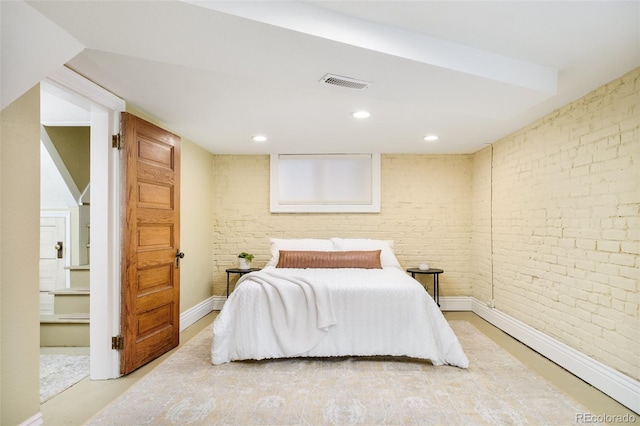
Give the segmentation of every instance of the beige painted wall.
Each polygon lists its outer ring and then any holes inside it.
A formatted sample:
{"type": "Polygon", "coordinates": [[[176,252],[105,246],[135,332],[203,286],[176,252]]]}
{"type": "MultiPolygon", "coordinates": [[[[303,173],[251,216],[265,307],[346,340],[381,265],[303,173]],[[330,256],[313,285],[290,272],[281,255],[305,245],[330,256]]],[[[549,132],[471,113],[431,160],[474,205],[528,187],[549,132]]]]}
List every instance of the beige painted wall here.
{"type": "Polygon", "coordinates": [[[185,258],[181,260],[180,266],[181,270],[181,313],[212,296],[213,290],[213,154],[183,138],[182,145],[181,188],[181,251],[185,253],[185,258]]]}
{"type": "Polygon", "coordinates": [[[70,174],[79,191],[82,192],[90,182],[90,127],[82,126],[46,126],[45,129],[52,142],[70,174]]]}
{"type": "Polygon", "coordinates": [[[441,295],[471,295],[470,254],[471,222],[471,191],[472,157],[468,155],[383,155],[381,159],[381,212],[373,214],[270,214],[269,209],[269,156],[215,155],[214,160],[214,258],[216,267],[214,293],[224,296],[226,287],[225,269],[237,265],[236,255],[244,250],[255,254],[254,266],[263,266],[269,260],[269,238],[310,238],[351,237],[395,240],[395,253],[403,267],[413,267],[424,261],[446,270],[441,279],[441,295]]]}
{"type": "Polygon", "coordinates": [[[40,408],[39,395],[39,266],[38,262],[39,244],[39,226],[40,178],[39,174],[40,138],[40,90],[39,84],[0,112],[0,297],[0,425],[18,424],[37,414],[40,408]]]}
{"type": "MultiPolygon", "coordinates": [[[[0,274],[0,373],[2,378],[0,388],[0,425],[18,424],[38,414],[40,408],[39,395],[39,334],[38,271],[40,194],[39,189],[40,122],[39,85],[1,111],[0,146],[0,274]]],[[[207,299],[212,293],[212,209],[213,155],[184,139],[182,149],[182,214],[181,218],[182,250],[187,254],[181,268],[181,312],[207,299]]]]}
{"type": "MultiPolygon", "coordinates": [[[[496,308],[594,358],[636,379],[640,379],[640,331],[639,310],[640,282],[640,67],[494,144],[493,179],[493,274],[496,308]]],[[[477,290],[474,282],[474,295],[485,295],[486,282],[481,282],[477,290]]],[[[488,162],[487,155],[482,152],[475,155],[478,162],[488,162]]]]}

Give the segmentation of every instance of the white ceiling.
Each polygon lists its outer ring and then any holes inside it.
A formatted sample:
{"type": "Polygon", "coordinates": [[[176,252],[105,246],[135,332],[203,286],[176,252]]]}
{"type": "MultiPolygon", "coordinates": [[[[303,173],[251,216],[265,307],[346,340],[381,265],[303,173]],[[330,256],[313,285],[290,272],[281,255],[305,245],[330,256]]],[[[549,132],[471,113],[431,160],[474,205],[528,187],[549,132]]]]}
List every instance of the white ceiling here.
{"type": "Polygon", "coordinates": [[[352,152],[407,153],[471,153],[640,65],[640,1],[559,2],[411,1],[226,1],[29,1],[27,2],[85,47],[66,65],[164,123],[171,130],[214,153],[229,154],[352,152]],[[370,89],[360,90],[331,86],[318,82],[327,72],[372,82],[370,89]],[[372,112],[368,120],[355,120],[349,113],[362,108],[372,112]],[[265,134],[270,140],[260,144],[250,140],[254,134],[265,134]],[[424,142],[423,137],[431,132],[440,135],[438,142],[424,142]]]}

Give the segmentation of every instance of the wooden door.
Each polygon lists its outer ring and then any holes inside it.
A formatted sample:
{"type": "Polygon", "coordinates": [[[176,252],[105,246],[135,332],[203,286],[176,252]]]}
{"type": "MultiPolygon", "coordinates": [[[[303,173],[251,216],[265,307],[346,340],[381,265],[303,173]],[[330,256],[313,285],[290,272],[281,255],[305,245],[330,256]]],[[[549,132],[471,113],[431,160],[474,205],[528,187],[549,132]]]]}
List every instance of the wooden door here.
{"type": "Polygon", "coordinates": [[[122,139],[121,159],[123,183],[123,207],[122,290],[121,323],[123,342],[121,356],[121,374],[127,374],[179,345],[180,287],[179,265],[180,217],[180,141],[179,137],[128,113],[122,113],[121,121],[122,139]]]}

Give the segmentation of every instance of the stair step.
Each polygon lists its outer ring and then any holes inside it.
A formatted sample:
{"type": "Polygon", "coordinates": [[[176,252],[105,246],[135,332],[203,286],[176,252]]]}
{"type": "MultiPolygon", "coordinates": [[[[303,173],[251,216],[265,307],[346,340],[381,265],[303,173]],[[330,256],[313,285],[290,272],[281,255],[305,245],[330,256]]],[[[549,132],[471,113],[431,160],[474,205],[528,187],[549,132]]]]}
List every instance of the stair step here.
{"type": "Polygon", "coordinates": [[[40,323],[40,347],[62,346],[83,347],[89,346],[90,326],[88,313],[70,313],[68,314],[61,314],[41,316],[40,323]]]}
{"type": "Polygon", "coordinates": [[[70,270],[70,288],[88,288],[90,285],[90,265],[72,265],[65,268],[70,270]]]}
{"type": "Polygon", "coordinates": [[[65,269],[74,270],[80,270],[78,271],[86,270],[90,270],[90,264],[84,264],[80,265],[74,265],[66,266],[65,269]]]}
{"type": "Polygon", "coordinates": [[[67,288],[55,290],[48,292],[49,294],[56,295],[83,295],[85,296],[90,294],[90,288],[80,287],[70,287],[72,288],[67,288]]]}
{"type": "Polygon", "coordinates": [[[71,314],[79,312],[90,312],[90,290],[87,288],[67,288],[49,292],[54,296],[54,314],[71,314]]]}
{"type": "Polygon", "coordinates": [[[40,324],[47,323],[89,323],[90,319],[90,313],[64,313],[66,314],[41,315],[40,320],[40,324]]]}

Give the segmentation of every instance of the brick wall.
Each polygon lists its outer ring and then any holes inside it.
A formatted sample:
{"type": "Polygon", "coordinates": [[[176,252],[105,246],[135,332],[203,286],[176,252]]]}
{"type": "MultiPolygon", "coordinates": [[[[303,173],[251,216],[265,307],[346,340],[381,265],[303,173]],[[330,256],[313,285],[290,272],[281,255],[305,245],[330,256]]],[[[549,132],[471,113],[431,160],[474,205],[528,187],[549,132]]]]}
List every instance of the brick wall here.
{"type": "Polygon", "coordinates": [[[639,68],[472,155],[382,155],[382,212],[378,214],[269,214],[269,156],[214,156],[214,251],[215,267],[214,294],[224,295],[226,268],[236,266],[236,254],[244,250],[256,253],[256,267],[268,261],[269,237],[294,238],[307,237],[328,238],[333,236],[390,239],[396,241],[396,254],[404,268],[423,262],[445,269],[440,288],[444,296],[472,296],[485,303],[495,298],[496,308],[634,378],[640,378],[639,296],[640,266],[640,72],[639,68]]]}
{"type": "MultiPolygon", "coordinates": [[[[639,320],[640,240],[640,68],[606,85],[494,144],[493,149],[493,276],[496,308],[637,379],[640,375],[640,324],[639,320]]],[[[474,282],[474,295],[484,295],[485,291],[476,290],[474,282]]],[[[475,156],[487,156],[482,151],[475,156]]]]}
{"type": "Polygon", "coordinates": [[[471,225],[471,155],[430,156],[426,155],[383,155],[381,159],[381,214],[270,214],[269,209],[269,156],[215,155],[214,160],[214,250],[215,267],[214,294],[223,296],[226,286],[225,268],[236,267],[238,252],[248,251],[256,255],[254,266],[262,266],[269,260],[269,238],[328,238],[332,237],[388,239],[394,240],[396,254],[403,267],[413,267],[424,261],[446,270],[441,277],[441,295],[471,295],[471,282],[469,268],[471,225]]]}
{"type": "Polygon", "coordinates": [[[472,287],[472,293],[473,297],[484,303],[491,303],[493,295],[492,286],[492,272],[491,217],[491,199],[492,173],[491,166],[492,148],[488,147],[473,154],[472,168],[471,223],[472,230],[471,243],[471,274],[473,278],[472,287]]]}

